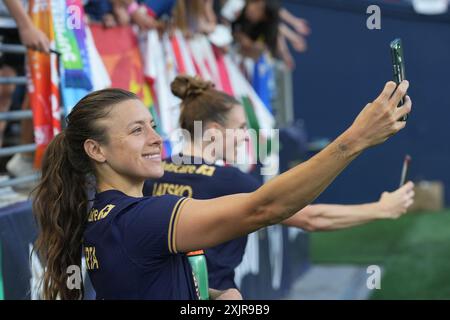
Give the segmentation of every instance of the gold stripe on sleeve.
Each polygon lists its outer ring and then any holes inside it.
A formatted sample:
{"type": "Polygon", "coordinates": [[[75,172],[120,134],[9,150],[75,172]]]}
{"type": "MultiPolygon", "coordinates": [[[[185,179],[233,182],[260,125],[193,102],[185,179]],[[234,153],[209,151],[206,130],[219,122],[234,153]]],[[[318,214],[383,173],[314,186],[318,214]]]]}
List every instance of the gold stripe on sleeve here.
{"type": "Polygon", "coordinates": [[[184,205],[190,198],[184,198],[180,204],[175,215],[175,219],[173,228],[172,241],[172,245],[173,253],[178,253],[176,246],[176,232],[178,221],[178,219],[180,215],[179,213],[180,213],[184,205]]]}
{"type": "Polygon", "coordinates": [[[170,219],[168,228],[168,248],[170,253],[174,253],[174,251],[172,245],[172,235],[173,223],[178,212],[178,208],[180,204],[185,198],[180,198],[182,199],[179,199],[173,208],[170,219]]]}

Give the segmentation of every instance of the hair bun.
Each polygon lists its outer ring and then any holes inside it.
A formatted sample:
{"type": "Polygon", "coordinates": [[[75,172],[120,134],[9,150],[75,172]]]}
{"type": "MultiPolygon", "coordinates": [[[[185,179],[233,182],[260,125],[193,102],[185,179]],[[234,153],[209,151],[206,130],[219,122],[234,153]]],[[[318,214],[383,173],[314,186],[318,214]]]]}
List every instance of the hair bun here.
{"type": "Polygon", "coordinates": [[[177,76],[171,84],[171,90],[173,94],[183,100],[189,97],[194,97],[201,94],[205,91],[214,87],[214,85],[212,82],[203,80],[198,77],[194,77],[185,75],[177,76]]]}

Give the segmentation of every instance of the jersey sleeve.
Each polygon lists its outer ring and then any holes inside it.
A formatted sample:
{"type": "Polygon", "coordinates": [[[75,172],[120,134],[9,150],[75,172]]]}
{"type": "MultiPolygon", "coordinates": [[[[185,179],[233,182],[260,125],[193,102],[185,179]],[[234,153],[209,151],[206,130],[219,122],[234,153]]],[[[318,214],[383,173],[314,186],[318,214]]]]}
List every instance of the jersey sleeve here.
{"type": "Polygon", "coordinates": [[[119,227],[121,231],[125,248],[127,252],[132,259],[141,263],[147,263],[156,257],[173,254],[177,254],[176,241],[176,232],[178,219],[184,203],[190,199],[169,195],[155,197],[146,197],[137,203],[125,214],[120,218],[119,227]]]}

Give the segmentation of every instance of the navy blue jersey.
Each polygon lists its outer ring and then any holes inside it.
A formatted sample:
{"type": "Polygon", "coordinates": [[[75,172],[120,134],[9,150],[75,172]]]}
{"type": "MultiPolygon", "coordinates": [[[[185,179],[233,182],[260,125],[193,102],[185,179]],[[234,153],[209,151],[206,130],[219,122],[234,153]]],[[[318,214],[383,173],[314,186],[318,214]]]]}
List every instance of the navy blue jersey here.
{"type": "MultiPolygon", "coordinates": [[[[144,195],[165,195],[169,194],[178,196],[191,197],[197,199],[209,199],[239,193],[246,193],[254,191],[261,185],[256,179],[234,167],[224,167],[206,164],[201,158],[188,158],[189,163],[196,163],[200,162],[200,164],[184,164],[180,165],[174,164],[169,158],[163,162],[164,166],[164,177],[155,181],[146,181],[144,188],[144,195]]],[[[212,248],[205,250],[207,260],[209,279],[209,286],[212,288],[222,290],[230,288],[237,288],[234,279],[234,270],[240,263],[244,254],[247,241],[247,236],[246,236],[227,242],[212,248]]]]}
{"type": "Polygon", "coordinates": [[[88,222],[84,237],[84,250],[88,272],[98,299],[177,299],[190,300],[198,298],[191,268],[186,255],[177,253],[175,243],[177,218],[184,202],[189,199],[170,195],[159,197],[145,197],[139,198],[131,197],[117,190],[109,190],[97,194],[88,218],[88,222]]]}

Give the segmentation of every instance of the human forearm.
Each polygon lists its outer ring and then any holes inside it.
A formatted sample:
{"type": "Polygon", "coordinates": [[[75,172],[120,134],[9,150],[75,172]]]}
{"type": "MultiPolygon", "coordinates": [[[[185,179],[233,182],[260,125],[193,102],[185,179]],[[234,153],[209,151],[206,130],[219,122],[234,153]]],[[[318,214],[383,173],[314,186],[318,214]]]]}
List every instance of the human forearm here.
{"type": "Polygon", "coordinates": [[[33,26],[32,22],[26,11],[23,6],[21,1],[15,0],[4,0],[4,2],[14,20],[15,20],[17,25],[19,29],[25,28],[29,28],[33,26]]]}
{"type": "Polygon", "coordinates": [[[277,223],[286,219],[314,200],[335,178],[347,165],[361,153],[365,146],[351,130],[347,130],[331,144],[321,152],[308,161],[270,181],[263,186],[253,194],[255,203],[260,203],[260,211],[264,213],[264,218],[268,224],[277,223]]]}
{"type": "Polygon", "coordinates": [[[30,49],[37,50],[48,53],[50,46],[50,42],[46,34],[44,34],[40,29],[36,28],[22,5],[21,1],[13,0],[5,0],[5,4],[10,12],[12,16],[15,20],[17,24],[21,41],[23,45],[30,49]]]}
{"type": "Polygon", "coordinates": [[[285,225],[301,228],[307,231],[328,231],[341,229],[356,226],[380,219],[386,218],[389,216],[382,207],[379,202],[375,202],[357,205],[347,205],[323,204],[311,205],[301,210],[290,218],[282,222],[285,225]]]}
{"type": "Polygon", "coordinates": [[[358,145],[349,133],[345,133],[316,156],[306,162],[270,181],[254,192],[247,194],[236,194],[208,200],[193,200],[187,201],[180,216],[178,225],[177,250],[181,252],[187,252],[201,248],[208,248],[249,233],[266,226],[277,223],[291,216],[308,204],[336,177],[343,168],[361,152],[362,148],[358,145]],[[210,214],[213,207],[214,214],[210,214]]]}
{"type": "Polygon", "coordinates": [[[283,21],[290,25],[298,33],[305,36],[310,34],[311,32],[307,21],[292,14],[287,10],[285,8],[281,8],[279,15],[282,22],[283,21]]]}
{"type": "Polygon", "coordinates": [[[359,225],[379,219],[396,219],[405,214],[414,201],[414,185],[411,181],[400,188],[392,192],[383,192],[378,202],[356,205],[317,204],[308,206],[298,212],[290,218],[281,222],[286,225],[301,228],[308,231],[316,231],[335,230],[359,225]]]}

